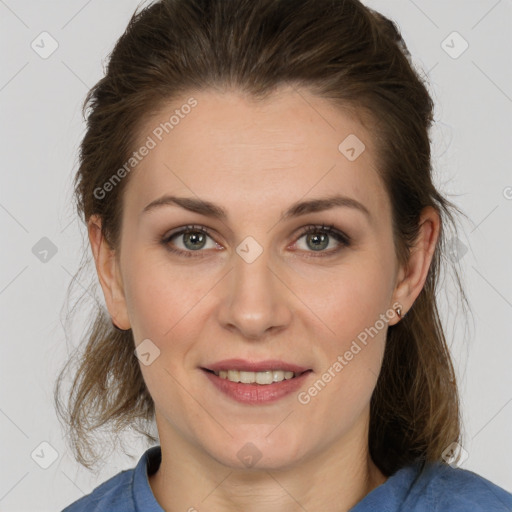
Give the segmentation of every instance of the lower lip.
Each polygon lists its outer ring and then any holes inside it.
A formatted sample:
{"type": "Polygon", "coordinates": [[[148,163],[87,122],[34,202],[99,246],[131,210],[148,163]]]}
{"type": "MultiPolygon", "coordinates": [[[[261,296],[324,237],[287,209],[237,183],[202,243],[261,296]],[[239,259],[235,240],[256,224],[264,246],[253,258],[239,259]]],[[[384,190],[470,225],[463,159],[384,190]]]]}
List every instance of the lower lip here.
{"type": "Polygon", "coordinates": [[[305,380],[311,372],[311,370],[304,372],[300,376],[266,385],[237,383],[231,381],[220,377],[206,370],[202,370],[215,387],[231,398],[241,403],[250,404],[265,404],[274,402],[298,390],[303,384],[305,380]]]}

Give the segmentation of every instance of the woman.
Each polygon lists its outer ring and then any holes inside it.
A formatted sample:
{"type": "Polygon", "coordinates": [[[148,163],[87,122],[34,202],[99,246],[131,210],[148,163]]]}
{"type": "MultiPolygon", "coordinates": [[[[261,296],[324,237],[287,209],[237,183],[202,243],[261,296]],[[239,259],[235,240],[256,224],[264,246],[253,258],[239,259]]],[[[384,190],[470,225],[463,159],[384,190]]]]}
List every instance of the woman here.
{"type": "Polygon", "coordinates": [[[148,449],[134,469],[121,472],[64,511],[351,511],[512,510],[512,495],[481,477],[456,467],[462,454],[457,387],[436,304],[436,290],[452,206],[432,184],[429,133],[434,108],[426,87],[411,66],[406,46],[393,22],[355,0],[162,0],[135,14],[111,55],[106,75],[90,92],[85,103],[89,110],[76,181],[77,210],[87,224],[90,243],[108,314],[99,308],[76,374],[66,413],[56,397],[58,412],[68,421],[77,460],[88,467],[96,456],[86,436],[111,421],[117,432],[131,426],[155,442],[148,429],[156,421],[159,445],[148,449]]]}

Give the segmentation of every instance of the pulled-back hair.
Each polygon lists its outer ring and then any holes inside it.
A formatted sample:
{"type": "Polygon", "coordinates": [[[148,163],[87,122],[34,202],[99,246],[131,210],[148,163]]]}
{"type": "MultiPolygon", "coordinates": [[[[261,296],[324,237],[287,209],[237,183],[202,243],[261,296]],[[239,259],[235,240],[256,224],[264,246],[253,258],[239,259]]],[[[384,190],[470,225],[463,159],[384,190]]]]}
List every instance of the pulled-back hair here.
{"type": "MultiPolygon", "coordinates": [[[[460,439],[459,399],[453,367],[439,315],[436,297],[443,259],[452,266],[460,292],[465,297],[454,261],[443,257],[447,252],[447,227],[457,230],[452,210],[460,211],[438,191],[433,183],[429,131],[433,122],[433,103],[420,72],[415,70],[406,46],[395,23],[356,0],[160,0],[136,11],[110,54],[105,76],[90,90],[82,107],[87,129],[80,146],[79,167],[75,179],[75,196],[78,214],[86,224],[92,214],[101,217],[103,235],[112,249],[119,249],[123,192],[131,176],[126,176],[102,198],[96,192],[132,156],[145,121],[174,99],[200,90],[237,90],[258,101],[269,97],[277,88],[286,85],[309,91],[339,107],[355,111],[365,122],[376,148],[376,162],[391,203],[394,245],[399,264],[406,264],[410,250],[419,233],[419,220],[423,207],[433,206],[441,216],[440,234],[424,287],[402,321],[389,327],[382,368],[370,404],[369,451],[374,462],[386,476],[411,462],[437,460],[448,445],[460,439]]],[[[132,427],[153,442],[157,439],[149,432],[154,422],[154,404],[142,376],[131,330],[120,332],[113,329],[108,312],[97,302],[82,345],[74,354],[77,366],[65,406],[60,398],[63,376],[73,357],[60,372],[54,389],[58,414],[68,426],[75,458],[87,468],[98,459],[90,437],[101,427],[109,424],[116,433],[132,427]]]]}

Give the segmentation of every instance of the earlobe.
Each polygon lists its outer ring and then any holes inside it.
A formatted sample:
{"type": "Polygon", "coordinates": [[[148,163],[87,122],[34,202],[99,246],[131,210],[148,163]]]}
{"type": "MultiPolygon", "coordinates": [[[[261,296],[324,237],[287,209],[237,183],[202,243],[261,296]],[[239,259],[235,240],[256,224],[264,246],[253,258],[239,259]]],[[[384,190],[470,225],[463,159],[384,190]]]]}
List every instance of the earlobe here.
{"type": "Polygon", "coordinates": [[[103,293],[108,311],[113,321],[119,327],[124,330],[130,328],[122,283],[120,276],[115,252],[108,244],[102,232],[102,228],[101,217],[94,215],[90,217],[88,224],[88,234],[98,277],[103,293]]]}
{"type": "MultiPolygon", "coordinates": [[[[406,266],[400,270],[399,275],[393,296],[393,303],[398,302],[401,306],[401,318],[410,309],[423,288],[427,277],[439,236],[441,223],[439,215],[435,208],[429,206],[424,208],[420,217],[418,236],[414,245],[411,249],[409,259],[406,266]]],[[[390,324],[396,323],[401,320],[397,314],[396,322],[390,324]]]]}

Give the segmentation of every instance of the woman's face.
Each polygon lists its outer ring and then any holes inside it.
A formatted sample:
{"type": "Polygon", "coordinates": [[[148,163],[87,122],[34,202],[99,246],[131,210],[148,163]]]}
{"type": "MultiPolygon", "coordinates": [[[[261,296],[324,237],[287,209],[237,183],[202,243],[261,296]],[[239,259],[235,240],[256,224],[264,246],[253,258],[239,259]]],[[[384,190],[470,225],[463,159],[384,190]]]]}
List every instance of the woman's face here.
{"type": "MultiPolygon", "coordinates": [[[[387,328],[399,319],[392,312],[399,269],[394,252],[389,198],[375,169],[378,163],[370,136],[358,122],[328,102],[306,93],[284,88],[263,103],[255,103],[236,93],[200,92],[170,106],[146,123],[139,144],[152,146],[131,173],[125,193],[119,266],[119,298],[115,318],[122,328],[132,327],[136,345],[141,344],[141,370],[156,407],[160,441],[185,445],[228,466],[284,467],[357,439],[365,439],[370,399],[381,367],[387,328]],[[205,370],[228,358],[248,361],[281,360],[270,370],[288,363],[308,370],[291,391],[288,384],[271,384],[280,397],[263,384],[227,384],[232,394],[219,390],[220,378],[205,370]],[[149,207],[151,203],[167,196],[190,200],[189,206],[203,200],[225,212],[225,218],[210,214],[208,207],[195,212],[168,201],[149,207]],[[333,205],[314,204],[336,196],[348,198],[333,205]],[[180,113],[166,129],[161,127],[178,109],[180,113]],[[198,103],[192,108],[182,108],[192,96],[198,103]],[[318,228],[323,225],[334,229],[330,235],[318,228]]],[[[221,363],[236,371],[243,363],[221,363]]]]}

